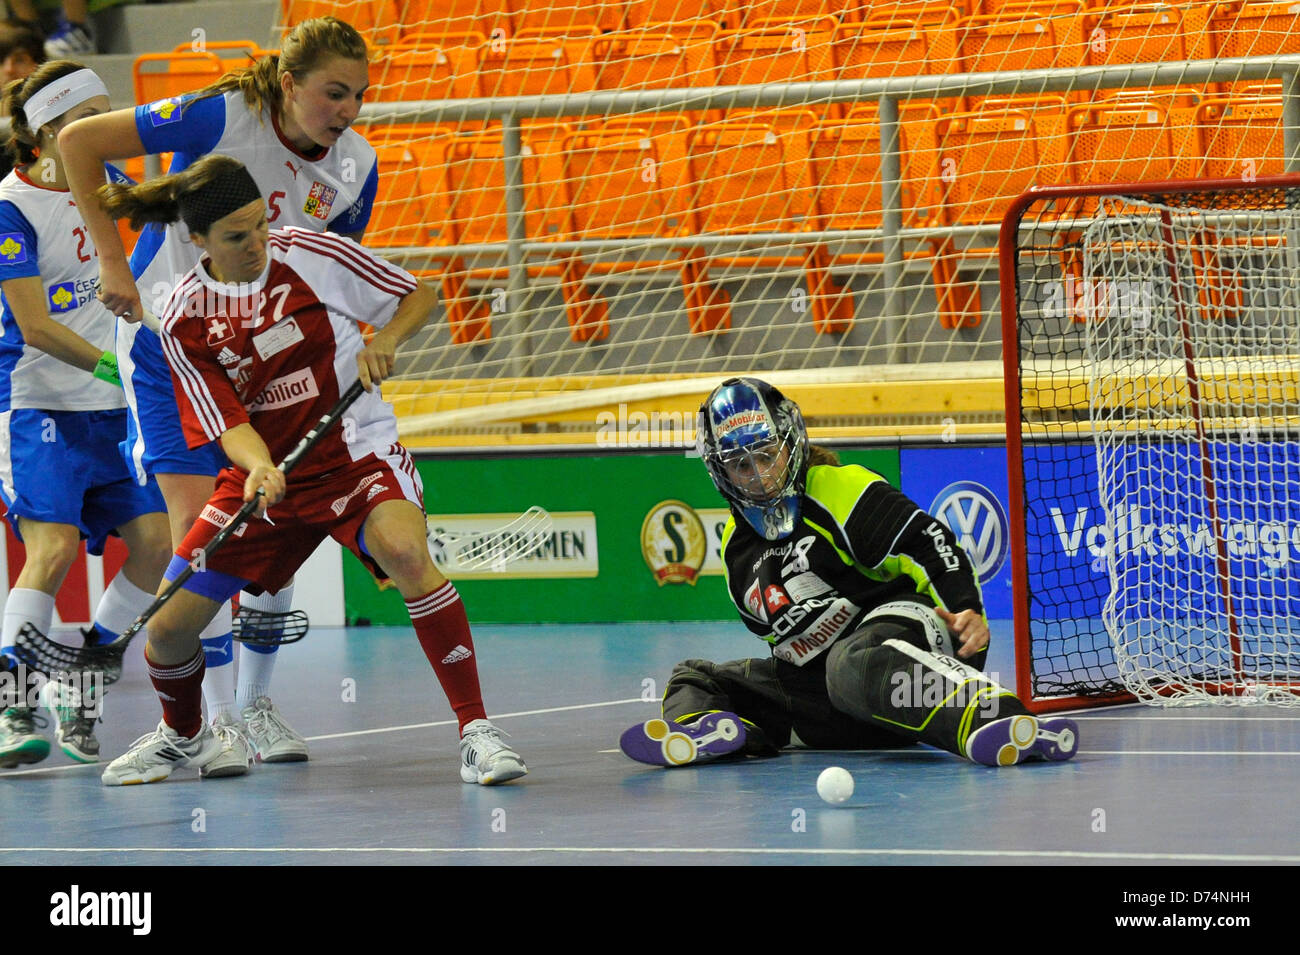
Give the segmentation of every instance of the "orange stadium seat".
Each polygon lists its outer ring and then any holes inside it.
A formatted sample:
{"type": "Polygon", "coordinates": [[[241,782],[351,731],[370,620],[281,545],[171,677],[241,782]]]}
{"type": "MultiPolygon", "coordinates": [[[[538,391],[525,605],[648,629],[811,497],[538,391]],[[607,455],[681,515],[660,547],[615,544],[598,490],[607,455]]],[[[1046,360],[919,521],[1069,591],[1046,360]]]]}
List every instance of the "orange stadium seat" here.
{"type": "Polygon", "coordinates": [[[601,31],[616,31],[625,27],[624,9],[621,0],[601,0],[597,3],[586,0],[514,0],[513,7],[516,30],[525,30],[537,28],[584,32],[593,27],[601,31]]]}
{"type": "MultiPolygon", "coordinates": [[[[565,182],[568,188],[575,237],[628,239],[690,234],[690,185],[686,143],[694,124],[685,115],[657,114],[612,119],[598,128],[571,136],[566,146],[565,182]]],[[[730,326],[729,296],[708,282],[707,259],[698,249],[687,247],[677,257],[663,258],[653,252],[629,262],[596,264],[592,271],[613,272],[673,268],[680,272],[689,328],[697,332],[730,326]]]]}
{"type": "Polygon", "coordinates": [[[1114,103],[1098,102],[1074,106],[1067,110],[1067,151],[1063,168],[1068,182],[1078,184],[1094,182],[1131,182],[1174,178],[1175,146],[1167,108],[1158,103],[1114,103]]]}
{"type": "Polygon", "coordinates": [[[627,29],[636,29],[651,25],[697,18],[713,20],[721,27],[734,28],[736,16],[728,0],[701,0],[688,6],[680,0],[625,0],[624,5],[627,29]]]}
{"type": "Polygon", "coordinates": [[[962,19],[958,26],[957,60],[960,72],[994,72],[1012,69],[1076,68],[1084,62],[1083,3],[1065,1],[1061,2],[1006,5],[999,14],[973,16],[962,19]]]}
{"type": "Polygon", "coordinates": [[[691,207],[695,231],[722,233],[765,231],[792,231],[805,222],[812,205],[807,170],[799,168],[798,153],[807,154],[807,144],[792,146],[787,140],[801,138],[801,133],[782,134],[768,122],[751,119],[703,125],[689,132],[687,139],[688,160],[692,184],[691,207]]]}
{"type": "Polygon", "coordinates": [[[216,53],[187,51],[139,55],[133,63],[133,84],[137,105],[181,95],[199,89],[216,81],[228,70],[224,62],[216,53]]]}
{"type": "Polygon", "coordinates": [[[1086,64],[1098,66],[1130,63],[1172,61],[1207,58],[1213,55],[1208,28],[1213,6],[1207,3],[1193,4],[1144,3],[1132,5],[1095,7],[1084,12],[1084,40],[1087,52],[1086,64]]]}
{"type": "Polygon", "coordinates": [[[953,71],[959,14],[956,8],[947,3],[920,3],[911,5],[892,7],[859,23],[843,23],[836,30],[832,41],[840,80],[907,75],[945,74],[953,71]]]}
{"type": "Polygon", "coordinates": [[[490,38],[502,38],[513,36],[516,30],[512,0],[399,0],[403,5],[401,17],[403,40],[407,34],[429,32],[458,33],[476,32],[490,38]]]}
{"type": "Polygon", "coordinates": [[[838,19],[843,8],[843,4],[829,0],[749,0],[749,3],[737,3],[738,28],[745,28],[765,20],[780,19],[817,20],[828,16],[838,19]]]}
{"type": "Polygon", "coordinates": [[[1269,2],[1241,2],[1216,4],[1211,15],[1208,31],[1214,55],[1221,57],[1260,56],[1300,53],[1300,6],[1292,0],[1273,0],[1269,2]]]}
{"type": "MultiPolygon", "coordinates": [[[[442,182],[442,170],[451,132],[437,127],[420,130],[408,127],[411,143],[376,146],[379,180],[372,216],[366,232],[366,244],[379,248],[408,246],[420,248],[447,244],[449,240],[444,224],[447,220],[446,191],[442,182]]],[[[491,338],[490,307],[485,303],[475,302],[468,289],[467,276],[463,260],[449,254],[442,269],[418,273],[420,277],[438,281],[442,288],[442,300],[447,313],[451,339],[454,344],[465,344],[491,338]]]]}
{"type": "Polygon", "coordinates": [[[443,193],[437,177],[451,134],[444,129],[441,135],[425,138],[418,150],[407,144],[376,145],[379,182],[372,215],[366,231],[366,243],[379,247],[411,246],[422,247],[446,243],[439,217],[430,213],[429,203],[443,193]]]}
{"type": "Polygon", "coordinates": [[[283,21],[292,27],[308,19],[332,16],[351,24],[372,46],[397,42],[400,30],[399,24],[403,22],[399,0],[281,0],[283,21]]]}
{"type": "Polygon", "coordinates": [[[597,62],[596,86],[600,89],[648,89],[689,86],[714,86],[718,82],[714,47],[718,26],[708,19],[661,24],[637,30],[607,33],[594,41],[593,54],[597,62]]]}
{"type": "MultiPolygon", "coordinates": [[[[879,118],[875,105],[853,109],[846,121],[822,123],[812,132],[811,163],[816,185],[816,223],[822,229],[880,228],[883,224],[879,118]]],[[[940,113],[931,103],[911,103],[900,108],[901,203],[903,228],[923,228],[942,224],[939,159],[935,131],[940,113]]],[[[950,239],[934,239],[927,250],[908,254],[930,260],[942,325],[948,329],[979,324],[977,289],[958,282],[950,239]]],[[[884,260],[880,252],[838,256],[836,261],[878,264],[884,260]]]]}
{"type": "MultiPolygon", "coordinates": [[[[769,113],[700,126],[687,135],[688,166],[691,176],[692,230],[698,233],[798,232],[810,230],[814,206],[807,123],[791,113],[769,113]]],[[[714,253],[709,257],[700,249],[688,254],[683,266],[689,300],[694,299],[696,310],[692,330],[707,331],[730,325],[726,293],[712,286],[705,271],[709,265],[800,266],[804,271],[814,328],[821,333],[844,332],[852,325],[853,307],[851,295],[830,280],[829,259],[823,247],[811,242],[805,250],[774,256],[714,253]]]]}
{"type": "MultiPolygon", "coordinates": [[[[1206,98],[1195,107],[1193,124],[1198,137],[1199,155],[1203,164],[1198,174],[1205,179],[1230,179],[1247,182],[1259,177],[1285,173],[1284,148],[1283,97],[1281,84],[1274,82],[1246,87],[1250,92],[1206,98]]],[[[1195,265],[1201,270],[1196,284],[1199,303],[1207,318],[1230,315],[1241,307],[1244,297],[1240,281],[1232,268],[1224,268],[1221,261],[1232,256],[1231,246],[1240,244],[1249,247],[1276,242],[1276,237],[1247,239],[1216,237],[1208,231],[1195,265]]]]}
{"type": "Polygon", "coordinates": [[[530,30],[499,42],[490,41],[480,50],[479,67],[479,95],[485,97],[504,97],[588,92],[596,89],[596,65],[593,45],[600,34],[593,27],[585,36],[575,31],[558,35],[551,31],[530,30]]]}
{"type": "Polygon", "coordinates": [[[455,34],[421,34],[421,39],[411,42],[405,41],[375,52],[369,64],[371,90],[370,97],[375,101],[460,99],[476,97],[478,88],[478,57],[487,39],[481,34],[473,33],[455,34]]]}
{"type": "Polygon", "coordinates": [[[608,129],[586,130],[570,135],[564,143],[564,186],[568,191],[569,211],[572,215],[572,234],[585,239],[633,239],[676,234],[685,224],[687,211],[684,192],[665,187],[663,170],[667,160],[665,139],[639,127],[630,125],[608,129]]]}
{"type": "Polygon", "coordinates": [[[455,132],[457,128],[448,124],[430,123],[420,123],[388,122],[370,124],[366,126],[359,125],[355,127],[371,145],[377,148],[381,146],[413,146],[418,150],[427,142],[455,132]]]}
{"type": "MultiPolygon", "coordinates": [[[[1000,223],[1010,202],[1031,187],[1058,183],[1065,150],[1066,99],[1061,94],[1001,99],[984,99],[974,111],[940,116],[935,127],[939,161],[939,178],[943,194],[942,219],[948,226],[990,225],[1000,223]]],[[[967,315],[983,313],[979,287],[973,284],[967,298],[956,297],[967,315]]],[[[967,245],[961,254],[989,261],[997,249],[992,246],[978,248],[967,245]]]]}
{"type": "Polygon", "coordinates": [[[941,182],[944,186],[944,220],[952,226],[999,223],[1009,203],[1032,186],[1057,184],[1065,152],[1066,100],[1061,96],[1046,95],[1034,101],[1024,100],[1008,106],[986,99],[976,111],[941,116],[935,124],[941,182]]]}
{"type": "MultiPolygon", "coordinates": [[[[683,230],[687,217],[686,192],[668,171],[674,154],[682,155],[686,121],[680,118],[677,132],[655,134],[628,121],[572,134],[564,141],[563,172],[573,238],[634,239],[674,235],[683,230]]],[[[576,260],[564,282],[567,302],[576,301],[579,308],[569,308],[571,334],[577,341],[607,335],[608,310],[602,301],[593,313],[591,303],[597,300],[586,289],[584,278],[593,270],[605,273],[676,267],[677,263],[652,253],[645,257],[589,267],[576,260]]]]}
{"type": "MultiPolygon", "coordinates": [[[[454,244],[490,243],[508,240],[503,139],[499,130],[455,137],[448,146],[445,169],[448,203],[446,220],[454,244]]],[[[539,124],[522,129],[526,235],[531,240],[563,239],[572,232],[565,187],[564,144],[572,129],[565,124],[539,124]]],[[[572,334],[576,341],[603,337],[608,334],[608,310],[604,302],[589,293],[585,285],[586,267],[578,256],[563,259],[559,265],[532,270],[537,274],[559,274],[572,334]]]]}
{"type": "Polygon", "coordinates": [[[242,41],[203,41],[201,45],[194,43],[183,43],[173,47],[173,52],[184,52],[197,50],[215,53],[228,63],[228,69],[234,69],[249,65],[262,56],[277,52],[261,48],[254,40],[242,41]]]}
{"type": "Polygon", "coordinates": [[[1200,175],[1212,179],[1225,178],[1250,179],[1258,176],[1279,175],[1285,172],[1281,89],[1279,84],[1276,95],[1266,92],[1251,96],[1241,95],[1205,98],[1196,108],[1194,126],[1199,136],[1200,154],[1204,162],[1200,175]]]}
{"type": "Polygon", "coordinates": [[[674,131],[656,134],[631,120],[569,135],[563,146],[564,182],[567,189],[573,235],[584,238],[635,238],[669,236],[680,233],[687,226],[688,198],[682,173],[688,123],[682,118],[674,131]]]}
{"type": "Polygon", "coordinates": [[[811,82],[834,79],[834,63],[832,42],[837,24],[833,17],[824,17],[817,20],[784,20],[750,21],[754,25],[741,30],[724,30],[719,33],[714,43],[720,82],[724,85],[758,84],[780,82],[811,82]]]}
{"type": "MultiPolygon", "coordinates": [[[[489,131],[455,137],[450,143],[446,155],[447,186],[450,199],[449,222],[454,244],[502,242],[507,239],[505,211],[504,146],[501,131],[489,131]]],[[[526,231],[530,239],[558,238],[570,231],[562,194],[563,164],[561,153],[563,139],[572,131],[568,125],[549,124],[525,128],[522,135],[524,180],[527,197],[526,231]]]]}

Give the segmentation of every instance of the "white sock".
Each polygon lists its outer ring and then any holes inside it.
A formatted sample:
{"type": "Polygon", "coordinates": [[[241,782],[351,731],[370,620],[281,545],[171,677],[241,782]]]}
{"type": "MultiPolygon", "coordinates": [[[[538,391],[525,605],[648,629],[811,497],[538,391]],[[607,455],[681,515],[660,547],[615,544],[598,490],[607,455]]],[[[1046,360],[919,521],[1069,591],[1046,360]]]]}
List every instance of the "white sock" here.
{"type": "Polygon", "coordinates": [[[16,638],[23,625],[30,623],[43,634],[48,636],[51,631],[55,608],[55,597],[35,589],[17,588],[10,590],[4,608],[3,629],[0,633],[0,653],[12,655],[16,642],[16,638]]]}
{"type": "Polygon", "coordinates": [[[94,615],[94,626],[100,637],[99,643],[111,642],[119,637],[155,599],[155,595],[142,590],[129,581],[120,571],[113,579],[101,598],[94,615]]]}
{"type": "MultiPolygon", "coordinates": [[[[279,646],[263,647],[243,644],[240,651],[240,662],[237,701],[241,710],[250,706],[260,697],[268,696],[278,653],[279,646]]],[[[241,595],[241,605],[250,609],[270,613],[288,613],[292,608],[293,580],[276,593],[253,596],[246,593],[241,595]]]]}
{"type": "Polygon", "coordinates": [[[233,650],[231,605],[227,601],[199,635],[205,658],[205,673],[202,686],[209,722],[225,714],[239,715],[235,712],[235,663],[233,650]]]}

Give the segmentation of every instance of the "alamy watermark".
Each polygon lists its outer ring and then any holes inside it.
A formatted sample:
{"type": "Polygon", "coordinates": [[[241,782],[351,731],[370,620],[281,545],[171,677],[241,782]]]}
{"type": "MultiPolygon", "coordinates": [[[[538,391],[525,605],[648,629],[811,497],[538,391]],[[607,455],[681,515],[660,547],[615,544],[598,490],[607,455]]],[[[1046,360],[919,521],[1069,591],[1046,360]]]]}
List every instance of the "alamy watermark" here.
{"type": "Polygon", "coordinates": [[[596,414],[596,442],[599,447],[614,448],[693,448],[695,444],[695,416],[694,412],[670,411],[629,411],[627,404],[620,403],[617,413],[607,410],[596,414]]]}
{"type": "Polygon", "coordinates": [[[105,688],[104,673],[100,671],[55,671],[48,674],[20,664],[14,670],[0,670],[0,711],[13,707],[35,709],[42,706],[81,708],[87,717],[99,718],[105,688]]]}

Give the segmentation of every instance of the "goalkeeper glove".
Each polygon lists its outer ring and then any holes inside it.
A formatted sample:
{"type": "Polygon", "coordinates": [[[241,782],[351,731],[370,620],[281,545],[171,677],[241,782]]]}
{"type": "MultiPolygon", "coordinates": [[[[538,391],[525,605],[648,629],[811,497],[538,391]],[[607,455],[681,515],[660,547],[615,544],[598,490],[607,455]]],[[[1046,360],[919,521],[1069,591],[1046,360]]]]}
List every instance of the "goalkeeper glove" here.
{"type": "Polygon", "coordinates": [[[122,385],[115,353],[105,351],[101,356],[93,372],[94,377],[122,388],[122,385]]]}

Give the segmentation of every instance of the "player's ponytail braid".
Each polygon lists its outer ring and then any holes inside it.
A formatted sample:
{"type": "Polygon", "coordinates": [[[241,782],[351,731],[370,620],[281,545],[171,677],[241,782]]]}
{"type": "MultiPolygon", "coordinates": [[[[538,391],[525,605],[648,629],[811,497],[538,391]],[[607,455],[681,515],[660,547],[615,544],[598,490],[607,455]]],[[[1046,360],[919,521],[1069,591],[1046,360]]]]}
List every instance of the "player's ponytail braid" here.
{"type": "Polygon", "coordinates": [[[133,230],[138,230],[148,223],[170,224],[181,220],[181,198],[202,189],[224,174],[235,168],[244,168],[238,160],[220,154],[211,154],[200,159],[179,173],[166,175],[137,184],[110,183],[98,189],[95,194],[107,214],[114,219],[127,218],[133,230]]]}
{"type": "Polygon", "coordinates": [[[266,56],[250,66],[227,74],[216,82],[198,91],[196,98],[204,98],[237,89],[242,93],[245,103],[252,112],[264,118],[272,110],[278,115],[282,105],[281,76],[291,74],[299,81],[334,57],[368,62],[369,56],[365,41],[359,32],[349,24],[334,17],[322,17],[301,22],[284,36],[279,53],[266,56]]]}
{"type": "Polygon", "coordinates": [[[0,101],[10,117],[10,134],[4,145],[12,157],[15,165],[27,165],[35,162],[39,155],[40,143],[40,132],[30,128],[24,110],[29,100],[44,87],[83,68],[82,64],[67,60],[57,60],[43,64],[25,78],[15,80],[4,86],[0,101]]]}

